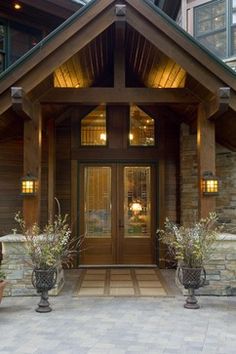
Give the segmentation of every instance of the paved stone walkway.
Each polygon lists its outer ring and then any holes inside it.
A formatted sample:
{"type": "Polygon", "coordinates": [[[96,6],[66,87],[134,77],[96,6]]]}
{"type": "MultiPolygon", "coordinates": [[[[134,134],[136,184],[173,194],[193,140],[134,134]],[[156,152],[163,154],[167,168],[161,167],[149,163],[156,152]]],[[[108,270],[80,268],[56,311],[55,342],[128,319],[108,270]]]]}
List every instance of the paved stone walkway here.
{"type": "Polygon", "coordinates": [[[144,298],[140,297],[134,298],[80,298],[72,296],[74,288],[74,279],[71,275],[66,288],[59,297],[51,297],[50,301],[54,311],[47,314],[40,314],[33,311],[38,300],[37,297],[5,298],[0,306],[0,354],[14,353],[25,354],[96,354],[152,354],[236,354],[236,297],[200,297],[201,310],[188,310],[183,308],[184,298],[180,295],[169,297],[144,298]]]}

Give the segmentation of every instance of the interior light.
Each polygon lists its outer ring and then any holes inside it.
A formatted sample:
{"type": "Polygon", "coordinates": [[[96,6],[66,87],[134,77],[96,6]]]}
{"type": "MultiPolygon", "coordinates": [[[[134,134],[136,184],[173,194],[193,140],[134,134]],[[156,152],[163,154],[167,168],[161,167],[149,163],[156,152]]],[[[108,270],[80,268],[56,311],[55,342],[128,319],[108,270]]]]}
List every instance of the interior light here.
{"type": "Polygon", "coordinates": [[[131,132],[129,135],[129,139],[131,142],[134,138],[133,134],[131,132]]]}
{"type": "Polygon", "coordinates": [[[105,141],[106,141],[107,137],[106,139],[106,133],[101,133],[100,136],[100,140],[105,141]]]}

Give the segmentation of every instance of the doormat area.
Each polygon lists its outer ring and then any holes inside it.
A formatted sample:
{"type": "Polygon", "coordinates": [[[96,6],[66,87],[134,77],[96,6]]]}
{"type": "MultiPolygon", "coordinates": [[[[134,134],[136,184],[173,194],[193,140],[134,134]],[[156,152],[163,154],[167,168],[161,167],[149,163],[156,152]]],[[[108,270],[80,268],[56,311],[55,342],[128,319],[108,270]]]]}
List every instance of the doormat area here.
{"type": "Polygon", "coordinates": [[[146,296],[150,297],[163,296],[169,296],[168,291],[164,283],[161,275],[158,269],[137,268],[107,269],[83,269],[81,272],[78,283],[75,290],[74,295],[79,297],[88,296],[110,296],[114,297],[127,296],[146,296]]]}

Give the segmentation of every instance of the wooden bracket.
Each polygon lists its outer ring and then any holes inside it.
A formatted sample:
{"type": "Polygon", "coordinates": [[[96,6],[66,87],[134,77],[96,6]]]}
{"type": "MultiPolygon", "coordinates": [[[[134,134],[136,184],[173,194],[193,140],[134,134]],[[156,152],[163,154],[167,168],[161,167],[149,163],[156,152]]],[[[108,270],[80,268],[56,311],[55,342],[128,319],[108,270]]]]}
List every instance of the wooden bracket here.
{"type": "Polygon", "coordinates": [[[228,87],[220,87],[218,91],[215,99],[212,103],[209,111],[208,119],[213,120],[215,120],[221,116],[228,110],[230,101],[230,88],[228,87]]]}
{"type": "Polygon", "coordinates": [[[12,108],[15,112],[25,120],[27,120],[32,119],[33,115],[33,105],[31,101],[29,100],[27,96],[24,92],[22,88],[23,87],[11,87],[11,92],[12,108]]]}

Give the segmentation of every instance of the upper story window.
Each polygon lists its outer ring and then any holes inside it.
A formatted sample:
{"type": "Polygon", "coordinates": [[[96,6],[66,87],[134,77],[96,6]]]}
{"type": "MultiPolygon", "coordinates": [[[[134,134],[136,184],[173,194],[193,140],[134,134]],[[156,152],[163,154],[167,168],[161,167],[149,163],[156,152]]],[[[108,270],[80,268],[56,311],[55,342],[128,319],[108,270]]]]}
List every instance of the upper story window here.
{"type": "Polygon", "coordinates": [[[6,47],[6,27],[4,25],[0,24],[0,73],[4,70],[5,66],[6,47]]]}
{"type": "Polygon", "coordinates": [[[107,143],[106,115],[106,111],[105,106],[100,106],[94,110],[84,118],[81,121],[81,146],[105,146],[107,143]]]}
{"type": "Polygon", "coordinates": [[[154,146],[155,144],[155,122],[153,118],[152,118],[135,105],[133,105],[130,109],[130,121],[129,142],[130,146],[154,146]]]}
{"type": "Polygon", "coordinates": [[[0,20],[0,73],[4,70],[18,59],[30,49],[38,43],[42,38],[42,34],[39,30],[32,28],[22,26],[18,24],[0,20]]]}
{"type": "Polygon", "coordinates": [[[195,37],[203,44],[214,53],[221,58],[228,58],[236,53],[236,0],[214,0],[203,5],[196,7],[194,11],[194,17],[195,37]]]}

